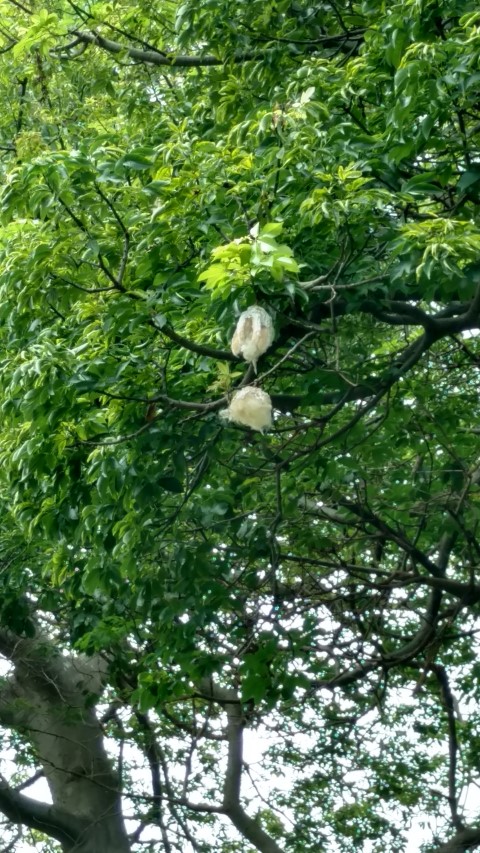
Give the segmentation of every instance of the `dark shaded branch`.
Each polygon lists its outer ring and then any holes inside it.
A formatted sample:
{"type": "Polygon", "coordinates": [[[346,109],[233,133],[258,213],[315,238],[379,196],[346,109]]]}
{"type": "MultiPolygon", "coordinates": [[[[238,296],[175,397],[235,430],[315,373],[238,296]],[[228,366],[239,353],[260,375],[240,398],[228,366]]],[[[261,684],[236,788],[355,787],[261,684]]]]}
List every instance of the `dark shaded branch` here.
{"type": "Polygon", "coordinates": [[[342,501],[341,506],[347,508],[364,522],[373,526],[387,539],[395,543],[416,562],[420,563],[429,573],[435,577],[443,577],[443,571],[437,564],[430,559],[401,533],[393,529],[381,519],[368,509],[361,505],[342,501]]]}
{"type": "MultiPolygon", "coordinates": [[[[142,49],[129,46],[107,39],[98,33],[76,30],[70,31],[78,40],[87,44],[94,45],[114,55],[122,54],[137,62],[158,66],[166,66],[172,68],[188,68],[210,66],[221,66],[229,63],[240,64],[251,61],[263,61],[272,52],[268,50],[262,51],[257,50],[240,52],[232,55],[224,59],[210,54],[191,56],[179,55],[162,51],[157,49],[142,49]]],[[[325,47],[346,46],[346,34],[324,36],[305,43],[306,48],[305,52],[311,53],[316,51],[320,46],[325,47]]],[[[286,49],[291,44],[291,52],[298,56],[299,48],[289,40],[286,49]]],[[[352,41],[353,46],[357,47],[362,35],[356,32],[352,41]]]]}
{"type": "Polygon", "coordinates": [[[73,61],[79,59],[85,52],[88,48],[88,44],[82,43],[77,49],[74,53],[60,53],[59,56],[60,59],[66,61],[73,61]]]}
{"type": "Polygon", "coordinates": [[[16,125],[16,135],[20,134],[22,128],[23,122],[25,103],[25,99],[27,88],[28,82],[28,78],[24,78],[20,81],[19,104],[19,108],[17,120],[16,125]]]}
{"type": "Polygon", "coordinates": [[[118,286],[122,286],[128,259],[130,244],[130,235],[114,204],[102,190],[96,181],[95,183],[95,188],[98,194],[109,208],[118,224],[123,234],[124,242],[124,246],[120,263],[119,271],[117,277],[118,286]]]}
{"type": "Polygon", "coordinates": [[[395,300],[390,300],[383,304],[370,300],[366,300],[361,306],[363,311],[372,315],[377,319],[390,325],[419,325],[432,332],[435,328],[435,322],[433,318],[420,308],[407,302],[403,302],[395,300]]]}
{"type": "Polygon", "coordinates": [[[460,830],[455,836],[435,850],[434,853],[465,853],[480,846],[480,827],[476,828],[469,828],[460,830]]]}
{"type": "Polygon", "coordinates": [[[36,783],[40,779],[45,777],[45,774],[43,770],[37,770],[31,777],[20,784],[16,786],[15,791],[19,792],[32,785],[36,783]]]}
{"type": "Polygon", "coordinates": [[[435,325],[439,336],[447,335],[478,328],[480,317],[480,283],[477,284],[476,292],[467,309],[464,313],[459,316],[448,318],[443,316],[435,318],[435,325]]]}
{"type": "MultiPolygon", "coordinates": [[[[480,300],[478,286],[473,300],[462,302],[454,299],[443,308],[433,314],[429,314],[412,302],[421,302],[423,298],[421,293],[410,294],[409,300],[402,298],[401,294],[396,294],[396,298],[375,297],[369,296],[359,303],[357,310],[371,315],[380,321],[390,325],[423,326],[433,339],[437,340],[446,335],[478,327],[480,316],[480,300]]],[[[336,281],[328,282],[334,268],[329,272],[309,281],[298,283],[307,290],[328,291],[336,298],[316,303],[313,308],[317,319],[342,316],[349,311],[349,301],[342,296],[335,296],[340,291],[349,291],[376,282],[388,281],[388,274],[382,274],[369,279],[342,283],[336,281]]],[[[468,270],[464,276],[467,284],[473,281],[479,285],[477,270],[468,270]]]]}
{"type": "Polygon", "coordinates": [[[0,809],[5,816],[15,824],[22,824],[52,836],[63,844],[71,845],[78,838],[84,827],[82,822],[68,814],[64,813],[55,806],[48,805],[26,796],[12,789],[6,780],[0,777],[0,809]]]}
{"type": "MultiPolygon", "coordinates": [[[[87,227],[64,200],[61,196],[58,196],[58,200],[69,215],[74,223],[79,229],[83,233],[90,239],[91,237],[90,233],[87,227]]],[[[98,254],[98,266],[104,273],[111,282],[114,288],[124,292],[121,280],[115,277],[112,273],[101,254],[98,254]]],[[[126,248],[128,253],[128,242],[126,242],[126,248]]]]}
{"type": "MultiPolygon", "coordinates": [[[[312,685],[314,689],[324,687],[331,689],[338,687],[344,687],[363,679],[370,673],[378,669],[386,671],[400,664],[406,663],[414,659],[419,653],[425,649],[434,637],[442,600],[442,589],[433,589],[428,601],[425,611],[421,616],[422,623],[420,627],[411,639],[397,650],[388,655],[375,657],[358,667],[340,674],[331,679],[315,681],[312,685]]],[[[442,574],[445,570],[448,559],[454,540],[454,535],[446,533],[439,546],[439,557],[436,564],[431,564],[439,575],[438,580],[443,580],[442,574]]],[[[379,530],[386,536],[384,528],[380,525],[379,530]]],[[[395,537],[393,541],[402,546],[395,537]]],[[[417,556],[421,556],[423,552],[417,552],[417,556]]],[[[427,580],[437,580],[436,576],[427,580]]]]}
{"type": "Polygon", "coordinates": [[[163,818],[162,805],[163,788],[161,778],[161,755],[154,731],[147,715],[137,711],[136,716],[144,735],[144,748],[150,770],[151,781],[153,800],[153,812],[152,816],[161,830],[164,853],[172,853],[172,848],[167,833],[163,818]]]}
{"type": "Polygon", "coordinates": [[[50,277],[53,281],[60,282],[86,293],[97,294],[97,293],[112,292],[118,289],[114,286],[103,287],[93,288],[88,288],[74,282],[70,280],[64,278],[53,273],[50,273],[50,277]]]}
{"type": "Polygon", "coordinates": [[[447,715],[448,724],[449,742],[448,799],[451,812],[453,826],[458,830],[464,829],[464,825],[458,813],[458,801],[456,783],[457,758],[459,745],[458,744],[456,729],[455,706],[453,695],[450,688],[448,677],[445,667],[433,663],[428,667],[435,675],[440,686],[442,699],[447,715]]]}
{"type": "MultiPolygon", "coordinates": [[[[428,314],[417,306],[397,299],[378,303],[370,298],[363,301],[358,307],[359,311],[372,315],[377,319],[390,325],[420,326],[424,327],[424,334],[407,346],[402,354],[394,360],[383,376],[367,378],[361,384],[348,389],[348,401],[371,396],[384,386],[388,390],[398,379],[398,369],[403,374],[412,368],[421,357],[435,343],[444,337],[479,327],[480,319],[480,283],[475,296],[470,302],[453,301],[433,315],[428,314]]],[[[320,320],[344,315],[348,310],[348,302],[342,298],[337,298],[333,301],[321,302],[313,307],[314,316],[320,320]]],[[[285,330],[285,334],[294,334],[292,327],[296,326],[320,332],[324,331],[319,324],[288,317],[288,325],[285,330]]],[[[343,392],[330,392],[319,397],[322,405],[336,402],[343,392]]],[[[296,408],[301,402],[301,397],[291,397],[292,405],[296,408]]],[[[341,285],[324,285],[330,290],[338,289],[341,285]]]]}
{"type": "Polygon", "coordinates": [[[17,849],[17,844],[21,841],[23,834],[23,829],[22,825],[18,825],[15,835],[9,843],[1,849],[1,853],[14,853],[17,849]]]}
{"type": "Polygon", "coordinates": [[[185,732],[191,736],[195,735],[198,739],[203,738],[216,741],[224,742],[226,739],[225,734],[209,731],[207,722],[203,725],[201,730],[198,733],[191,724],[182,721],[175,716],[164,707],[161,710],[162,715],[178,729],[185,732]]]}
{"type": "Polygon", "coordinates": [[[462,604],[471,606],[480,601],[480,584],[474,584],[466,583],[447,578],[423,576],[414,576],[397,579],[393,579],[392,583],[395,587],[413,585],[411,584],[424,585],[438,589],[461,600],[462,604]]]}
{"type": "Polygon", "coordinates": [[[458,108],[456,111],[462,144],[463,153],[464,153],[465,164],[468,170],[471,166],[471,161],[470,154],[468,146],[468,137],[464,117],[464,112],[458,108]]]}
{"type": "MultiPolygon", "coordinates": [[[[94,45],[114,55],[122,54],[137,62],[158,66],[165,66],[173,68],[186,68],[224,65],[226,60],[208,54],[196,56],[181,56],[171,53],[166,53],[156,49],[149,50],[126,46],[95,33],[77,30],[71,32],[78,40],[87,44],[94,45]]],[[[266,52],[254,51],[248,51],[233,56],[228,61],[232,61],[237,64],[253,60],[263,60],[266,52]]]]}
{"type": "Polygon", "coordinates": [[[21,10],[27,13],[28,14],[32,14],[33,10],[27,7],[17,0],[9,0],[10,3],[21,10]]]}
{"type": "Polygon", "coordinates": [[[204,345],[198,344],[188,339],[183,337],[176,332],[169,326],[165,325],[160,327],[154,323],[155,328],[167,337],[182,347],[192,352],[219,360],[224,361],[238,362],[238,358],[229,351],[220,350],[204,345]]]}
{"type": "MultiPolygon", "coordinates": [[[[412,638],[400,648],[388,655],[374,658],[361,666],[349,671],[344,672],[332,679],[314,682],[314,687],[326,687],[331,689],[340,686],[346,686],[362,679],[371,672],[377,669],[388,670],[398,665],[411,661],[424,649],[428,646],[435,634],[443,593],[442,589],[433,589],[429,597],[425,611],[421,616],[422,624],[412,638]]],[[[450,555],[457,536],[456,532],[443,534],[438,547],[438,558],[435,564],[402,537],[398,538],[396,532],[392,531],[396,543],[405,551],[406,546],[414,549],[411,553],[411,557],[419,562],[435,576],[429,580],[445,580],[444,576],[450,555]]],[[[367,518],[373,523],[372,519],[378,522],[373,525],[388,539],[391,529],[369,511],[365,511],[367,518]]],[[[362,512],[359,517],[364,517],[362,512]]]]}
{"type": "Polygon", "coordinates": [[[200,693],[205,698],[210,699],[223,705],[227,715],[228,757],[223,789],[223,812],[231,821],[235,827],[255,848],[263,853],[283,853],[282,849],[262,828],[259,823],[248,816],[241,804],[240,798],[243,763],[243,730],[245,722],[242,704],[235,690],[220,687],[214,684],[212,679],[205,679],[201,685],[200,693]]]}
{"type": "Polygon", "coordinates": [[[425,612],[421,617],[423,623],[411,640],[405,644],[399,649],[388,656],[375,658],[357,668],[342,673],[329,680],[314,681],[313,687],[332,689],[339,687],[345,687],[363,679],[370,673],[379,669],[385,672],[400,664],[408,663],[427,647],[434,636],[443,593],[435,589],[429,599],[425,612]]]}
{"type": "MultiPolygon", "coordinates": [[[[425,332],[406,347],[402,354],[393,362],[383,376],[376,379],[374,387],[379,389],[375,394],[372,388],[368,404],[359,408],[352,418],[332,433],[317,439],[314,444],[293,454],[283,464],[289,464],[295,460],[311,454],[312,450],[317,450],[332,443],[346,434],[377,405],[401,377],[411,369],[431,347],[436,339],[429,334],[425,332]]],[[[331,412],[324,416],[306,424],[298,429],[310,430],[313,424],[323,427],[343,408],[344,404],[350,401],[350,390],[355,393],[357,389],[353,388],[346,392],[340,399],[331,412]]]]}
{"type": "Polygon", "coordinates": [[[135,438],[152,427],[155,419],[154,419],[144,424],[138,429],[130,433],[110,438],[105,438],[101,440],[87,440],[77,439],[77,443],[80,445],[89,446],[103,446],[120,444],[131,440],[135,438]]]}

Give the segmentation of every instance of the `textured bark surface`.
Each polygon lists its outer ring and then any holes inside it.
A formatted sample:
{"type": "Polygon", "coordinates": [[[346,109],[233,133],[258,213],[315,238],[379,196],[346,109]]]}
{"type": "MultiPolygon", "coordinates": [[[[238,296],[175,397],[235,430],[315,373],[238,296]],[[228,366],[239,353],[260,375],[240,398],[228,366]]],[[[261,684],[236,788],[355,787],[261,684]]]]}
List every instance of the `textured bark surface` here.
{"type": "Polygon", "coordinates": [[[0,651],[15,667],[0,695],[0,722],[26,733],[38,763],[42,768],[51,793],[53,806],[45,806],[14,790],[4,781],[0,787],[0,809],[10,819],[43,831],[60,841],[66,853],[128,853],[130,846],[123,822],[118,778],[104,749],[102,728],[93,709],[93,700],[101,691],[104,666],[102,660],[67,657],[57,651],[52,641],[40,634],[30,639],[21,638],[4,630],[0,634],[0,651]]]}

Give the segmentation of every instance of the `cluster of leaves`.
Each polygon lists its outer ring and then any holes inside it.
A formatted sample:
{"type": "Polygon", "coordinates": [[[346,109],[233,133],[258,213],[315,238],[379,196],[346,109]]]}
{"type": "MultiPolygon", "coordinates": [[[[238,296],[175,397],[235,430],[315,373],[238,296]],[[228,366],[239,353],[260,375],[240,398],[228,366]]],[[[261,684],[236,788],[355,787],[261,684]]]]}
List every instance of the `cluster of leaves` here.
{"type": "MultiPolygon", "coordinates": [[[[162,825],[164,850],[212,850],[203,840],[222,786],[216,763],[225,760],[219,719],[223,707],[202,684],[237,690],[249,728],[263,733],[268,744],[259,773],[272,791],[257,820],[277,845],[296,853],[318,850],[320,826],[324,851],[406,849],[405,825],[418,814],[438,822],[424,849],[468,822],[458,803],[475,777],[480,720],[473,711],[460,724],[449,698],[454,687],[470,703],[479,702],[478,668],[475,663],[479,507],[478,428],[480,190],[479,101],[480,16],[475,4],[459,0],[324,2],[312,7],[301,0],[237,3],[226,0],[80,4],[51,0],[40,9],[1,0],[2,68],[0,235],[1,539],[5,570],[1,578],[1,623],[28,635],[31,605],[51,620],[64,647],[106,653],[111,666],[108,689],[125,716],[109,720],[108,734],[148,755],[146,714],[162,745],[168,818],[162,825]],[[256,301],[273,313],[276,341],[261,363],[257,380],[227,346],[239,313],[256,301]],[[273,397],[276,426],[266,437],[222,422],[217,416],[234,388],[255,380],[273,397]],[[292,785],[275,781],[284,767],[292,785]]],[[[215,851],[241,850],[223,825],[216,824],[215,851]]],[[[123,784],[134,805],[138,791],[134,758],[123,784]]],[[[154,812],[138,814],[144,825],[160,825],[154,812]]],[[[258,787],[245,794],[258,809],[258,787]]]]}

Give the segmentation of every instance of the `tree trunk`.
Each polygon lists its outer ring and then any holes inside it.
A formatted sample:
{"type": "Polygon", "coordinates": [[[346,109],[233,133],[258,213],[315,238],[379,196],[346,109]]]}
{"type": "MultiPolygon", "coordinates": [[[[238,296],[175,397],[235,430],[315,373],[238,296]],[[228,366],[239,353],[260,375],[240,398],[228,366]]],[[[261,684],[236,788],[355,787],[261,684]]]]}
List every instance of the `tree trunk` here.
{"type": "Polygon", "coordinates": [[[74,658],[60,655],[52,641],[39,633],[32,639],[20,638],[6,631],[0,631],[0,651],[14,665],[14,671],[0,694],[0,722],[27,733],[35,756],[42,768],[52,796],[53,806],[42,804],[9,788],[5,780],[0,787],[0,810],[10,819],[43,831],[60,841],[66,853],[129,853],[130,846],[124,825],[121,808],[120,781],[105,751],[102,729],[93,709],[93,701],[101,691],[104,666],[101,659],[74,658]]]}

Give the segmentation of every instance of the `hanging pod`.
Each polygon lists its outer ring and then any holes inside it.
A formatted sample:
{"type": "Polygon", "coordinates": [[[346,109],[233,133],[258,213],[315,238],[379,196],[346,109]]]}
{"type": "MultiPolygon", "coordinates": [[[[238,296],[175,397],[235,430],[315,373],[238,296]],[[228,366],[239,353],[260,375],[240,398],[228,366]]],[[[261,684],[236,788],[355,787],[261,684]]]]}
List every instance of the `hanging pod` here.
{"type": "Polygon", "coordinates": [[[255,430],[262,432],[272,426],[272,404],[270,396],[261,389],[253,386],[246,386],[238,391],[234,394],[230,403],[229,408],[220,412],[221,417],[229,421],[247,426],[255,430]]]}
{"type": "Polygon", "coordinates": [[[272,344],[274,336],[273,322],[269,313],[261,307],[253,305],[240,315],[231,343],[231,350],[236,357],[242,355],[245,360],[252,363],[256,374],[257,370],[257,362],[260,356],[264,354],[272,344]]]}

